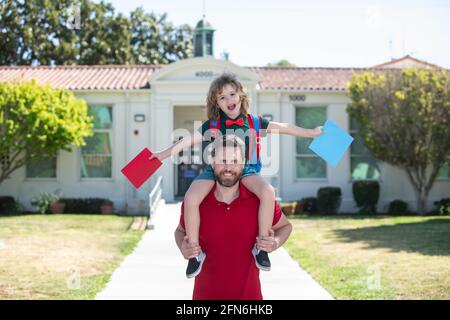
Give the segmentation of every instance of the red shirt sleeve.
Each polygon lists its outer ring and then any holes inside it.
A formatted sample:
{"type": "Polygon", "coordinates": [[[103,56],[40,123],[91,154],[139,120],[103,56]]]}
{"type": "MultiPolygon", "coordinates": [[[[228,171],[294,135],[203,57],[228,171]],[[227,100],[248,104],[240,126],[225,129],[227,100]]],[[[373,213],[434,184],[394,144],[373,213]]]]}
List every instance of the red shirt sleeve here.
{"type": "Polygon", "coordinates": [[[282,212],[280,207],[277,201],[275,201],[274,211],[274,215],[272,225],[276,225],[277,224],[281,217],[282,212]]]}
{"type": "Polygon", "coordinates": [[[181,227],[182,225],[183,229],[185,229],[184,214],[184,203],[183,201],[181,208],[181,209],[180,222],[179,220],[181,227]]]}

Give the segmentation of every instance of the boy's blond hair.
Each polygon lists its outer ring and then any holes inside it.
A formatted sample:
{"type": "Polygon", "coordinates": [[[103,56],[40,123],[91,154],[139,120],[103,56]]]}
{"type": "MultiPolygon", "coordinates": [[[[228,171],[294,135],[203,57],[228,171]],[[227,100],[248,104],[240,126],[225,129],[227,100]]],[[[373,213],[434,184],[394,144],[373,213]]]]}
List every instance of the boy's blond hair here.
{"type": "Polygon", "coordinates": [[[224,87],[228,84],[232,86],[236,91],[240,98],[241,104],[241,112],[246,116],[248,115],[249,107],[249,102],[248,95],[244,91],[242,84],[237,80],[235,75],[232,74],[224,73],[213,81],[210,86],[207,96],[207,103],[206,107],[208,119],[213,120],[217,120],[219,116],[220,109],[217,103],[217,96],[222,92],[224,87]]]}

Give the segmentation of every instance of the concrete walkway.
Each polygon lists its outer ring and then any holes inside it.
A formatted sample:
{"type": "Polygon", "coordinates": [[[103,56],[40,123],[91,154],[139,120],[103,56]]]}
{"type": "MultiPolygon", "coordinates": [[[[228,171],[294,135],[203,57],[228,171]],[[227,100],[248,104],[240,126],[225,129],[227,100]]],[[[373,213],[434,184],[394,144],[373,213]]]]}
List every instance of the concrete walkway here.
{"type": "MultiPolygon", "coordinates": [[[[126,257],[120,266],[113,274],[110,280],[103,290],[95,298],[99,300],[112,299],[156,299],[160,300],[191,299],[194,281],[185,277],[186,260],[182,257],[174,241],[174,232],[179,220],[181,203],[165,204],[162,200],[153,219],[155,226],[154,230],[147,231],[133,253],[126,257]]],[[[331,295],[324,289],[292,259],[283,247],[270,254],[273,269],[269,272],[260,272],[263,296],[265,300],[283,299],[315,299],[334,299],[331,295]]]]}

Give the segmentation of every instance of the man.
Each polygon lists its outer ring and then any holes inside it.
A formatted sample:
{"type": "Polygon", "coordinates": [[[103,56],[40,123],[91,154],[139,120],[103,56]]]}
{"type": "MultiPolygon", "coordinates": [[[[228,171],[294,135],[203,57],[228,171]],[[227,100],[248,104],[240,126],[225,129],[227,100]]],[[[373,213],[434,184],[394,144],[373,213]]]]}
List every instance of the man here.
{"type": "Polygon", "coordinates": [[[213,145],[212,156],[212,165],[216,179],[215,186],[200,205],[200,247],[189,243],[184,228],[183,205],[179,224],[175,232],[176,243],[185,259],[189,259],[199,255],[202,251],[207,254],[201,273],[196,277],[194,286],[193,299],[235,300],[239,299],[258,300],[262,299],[259,270],[256,266],[251,250],[255,243],[259,250],[264,250],[270,253],[280,247],[288,239],[293,227],[283,214],[276,202],[272,229],[269,236],[258,238],[258,217],[259,199],[252,193],[247,190],[240,181],[244,163],[244,153],[245,147],[243,141],[235,135],[223,135],[216,139],[213,145]],[[231,261],[226,258],[231,256],[235,257],[231,261]]]}

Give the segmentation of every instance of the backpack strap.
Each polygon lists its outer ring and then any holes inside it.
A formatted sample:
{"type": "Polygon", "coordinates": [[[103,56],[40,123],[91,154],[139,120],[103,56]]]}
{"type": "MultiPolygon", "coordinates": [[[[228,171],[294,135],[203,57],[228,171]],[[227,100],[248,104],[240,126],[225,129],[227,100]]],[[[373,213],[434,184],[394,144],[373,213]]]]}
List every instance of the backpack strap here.
{"type": "Polygon", "coordinates": [[[212,138],[215,139],[220,135],[220,115],[217,120],[209,120],[209,126],[212,138]]]}
{"type": "Polygon", "coordinates": [[[248,113],[247,119],[249,124],[250,130],[249,145],[248,156],[248,160],[249,160],[251,164],[255,164],[259,162],[260,160],[260,137],[261,121],[261,117],[249,114],[248,113]],[[253,144],[255,144],[256,148],[253,147],[253,144]]]}

